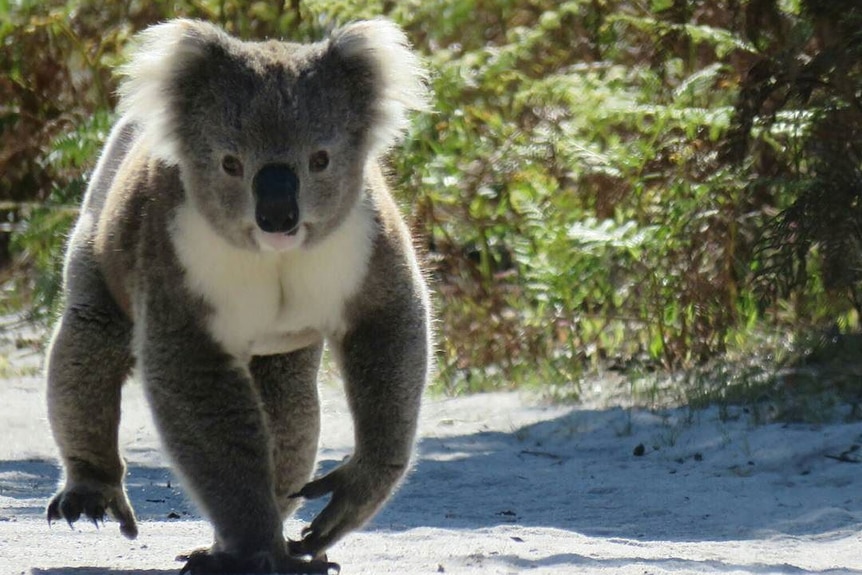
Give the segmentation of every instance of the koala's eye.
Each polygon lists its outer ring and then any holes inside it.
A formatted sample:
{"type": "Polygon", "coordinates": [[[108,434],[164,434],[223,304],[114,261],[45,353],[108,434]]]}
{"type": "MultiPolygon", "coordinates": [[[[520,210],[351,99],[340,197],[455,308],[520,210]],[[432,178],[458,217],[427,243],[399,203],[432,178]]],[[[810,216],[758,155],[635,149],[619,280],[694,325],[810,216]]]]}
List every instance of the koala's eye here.
{"type": "Polygon", "coordinates": [[[243,175],[243,164],[238,157],[231,155],[225,155],[222,159],[221,165],[224,172],[229,176],[240,177],[243,175]]]}
{"type": "Polygon", "coordinates": [[[324,170],[328,167],[330,161],[329,158],[329,154],[324,150],[319,150],[313,153],[312,153],[309,159],[309,168],[311,172],[320,172],[324,170]]]}

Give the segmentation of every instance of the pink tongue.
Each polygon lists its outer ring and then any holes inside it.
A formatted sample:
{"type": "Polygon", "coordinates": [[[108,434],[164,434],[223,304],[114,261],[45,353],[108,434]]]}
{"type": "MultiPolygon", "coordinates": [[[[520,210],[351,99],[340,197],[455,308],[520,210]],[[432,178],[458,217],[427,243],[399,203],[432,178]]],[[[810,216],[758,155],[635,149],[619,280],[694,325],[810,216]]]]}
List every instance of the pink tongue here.
{"type": "Polygon", "coordinates": [[[278,233],[267,233],[265,232],[261,233],[261,238],[271,247],[277,250],[281,250],[293,247],[298,243],[296,231],[290,234],[278,233]]]}

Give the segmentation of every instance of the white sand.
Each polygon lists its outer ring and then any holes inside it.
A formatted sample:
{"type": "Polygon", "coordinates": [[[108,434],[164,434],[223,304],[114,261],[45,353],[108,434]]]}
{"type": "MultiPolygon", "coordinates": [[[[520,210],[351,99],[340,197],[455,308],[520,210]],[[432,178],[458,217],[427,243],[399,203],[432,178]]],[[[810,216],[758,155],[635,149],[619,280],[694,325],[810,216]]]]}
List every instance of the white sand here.
{"type": "MultiPolygon", "coordinates": [[[[822,425],[755,425],[743,410],[721,418],[716,410],[651,412],[616,408],[542,407],[515,393],[501,393],[427,402],[423,413],[417,465],[406,484],[373,523],[335,546],[328,555],[348,575],[388,573],[411,574],[609,573],[620,574],[700,573],[862,573],[862,423],[822,425]],[[632,455],[639,443],[645,447],[643,456],[632,455]]],[[[0,574],[61,575],[161,575],[178,572],[176,553],[208,544],[212,531],[185,497],[165,463],[138,383],[128,384],[124,398],[123,451],[129,465],[128,490],[141,522],[138,540],[127,541],[110,520],[100,530],[87,523],[47,525],[43,509],[59,477],[45,413],[42,379],[15,375],[0,382],[0,574]]],[[[321,467],[327,470],[349,453],[352,433],[344,400],[339,387],[325,384],[321,467]]],[[[320,504],[305,506],[286,526],[285,534],[295,538],[320,504]]],[[[23,352],[12,356],[13,370],[19,364],[30,370],[41,360],[23,352]]]]}

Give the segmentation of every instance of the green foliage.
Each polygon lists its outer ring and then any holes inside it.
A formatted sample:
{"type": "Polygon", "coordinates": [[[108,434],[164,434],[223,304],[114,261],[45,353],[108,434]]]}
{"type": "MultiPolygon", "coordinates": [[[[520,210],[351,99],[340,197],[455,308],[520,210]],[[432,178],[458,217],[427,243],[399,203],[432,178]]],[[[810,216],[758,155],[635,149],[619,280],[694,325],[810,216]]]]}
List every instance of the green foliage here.
{"type": "Polygon", "coordinates": [[[76,175],[63,182],[55,182],[45,201],[40,204],[32,204],[22,207],[23,223],[12,239],[11,248],[18,254],[18,265],[31,269],[29,273],[18,278],[18,287],[32,293],[31,316],[35,319],[52,319],[60,304],[62,265],[60,255],[65,245],[65,240],[77,214],[75,207],[82,197],[86,184],[82,171],[96,156],[110,128],[111,118],[106,110],[98,110],[73,131],[61,135],[52,141],[46,155],[47,162],[54,167],[76,175]]]}
{"type": "MultiPolygon", "coordinates": [[[[574,378],[583,367],[609,361],[620,364],[656,361],[672,368],[722,351],[724,332],[743,316],[747,321],[755,311],[740,298],[735,265],[737,210],[744,189],[735,170],[717,164],[713,157],[731,118],[735,92],[714,88],[733,79],[733,69],[716,59],[751,47],[725,30],[685,24],[659,25],[651,14],[623,13],[588,2],[502,3],[459,24],[457,38],[438,37],[425,40],[443,48],[434,54],[439,120],[418,136],[420,160],[399,170],[414,174],[412,184],[422,189],[419,211],[443,265],[444,323],[459,344],[445,345],[444,380],[459,382],[452,370],[465,371],[481,381],[489,364],[521,383],[519,370],[536,371],[536,358],[560,377],[574,378]],[[654,35],[690,38],[681,56],[651,48],[654,35]],[[423,164],[430,147],[434,158],[423,164]],[[693,49],[708,52],[694,58],[693,49]],[[485,40],[468,44],[465,37],[485,40]]],[[[424,3],[428,13],[445,11],[446,2],[424,3]]]]}
{"type": "Polygon", "coordinates": [[[736,357],[759,331],[811,330],[836,321],[842,333],[856,328],[848,314],[862,312],[859,196],[862,191],[862,118],[859,96],[862,85],[862,11],[853,1],[703,0],[426,0],[245,2],[214,0],[104,3],[55,1],[0,3],[0,176],[0,200],[37,202],[12,218],[19,232],[12,247],[36,271],[29,276],[41,310],[56,304],[59,248],[97,149],[109,129],[114,84],[110,72],[130,35],[149,24],[175,15],[209,19],[244,38],[280,36],[307,41],[348,20],[384,14],[402,24],[431,65],[436,112],[417,118],[408,140],[389,158],[392,178],[418,241],[424,245],[437,296],[440,389],[452,393],[532,383],[577,382],[585,370],[601,368],[652,370],[712,365],[718,357],[736,357]]]}

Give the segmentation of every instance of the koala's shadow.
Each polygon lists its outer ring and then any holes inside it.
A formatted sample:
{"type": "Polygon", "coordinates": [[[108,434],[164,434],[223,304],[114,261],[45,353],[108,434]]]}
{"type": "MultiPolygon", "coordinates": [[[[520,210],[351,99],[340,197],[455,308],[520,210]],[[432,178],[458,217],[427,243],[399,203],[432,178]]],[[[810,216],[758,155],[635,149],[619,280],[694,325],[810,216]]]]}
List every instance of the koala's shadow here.
{"type": "MultiPolygon", "coordinates": [[[[585,449],[573,438],[571,443],[544,448],[524,439],[550,437],[554,429],[574,427],[567,415],[510,432],[484,432],[421,440],[416,465],[398,493],[365,529],[372,531],[403,531],[425,527],[453,530],[473,530],[509,524],[526,527],[546,527],[598,536],[648,540],[654,532],[666,540],[688,541],[721,540],[771,529],[797,535],[792,526],[797,517],[816,516],[824,510],[842,508],[843,512],[834,516],[843,523],[825,520],[802,528],[806,534],[826,533],[836,528],[862,530],[862,498],[847,498],[842,490],[824,490],[815,497],[801,498],[792,505],[776,509],[772,499],[745,500],[745,506],[763,507],[746,513],[746,521],[733,529],[719,521],[707,521],[697,530],[692,530],[689,523],[672,521],[674,510],[661,508],[650,496],[666,488],[646,466],[631,464],[623,479],[583,471],[602,459],[614,457],[613,453],[585,449]]],[[[157,521],[197,519],[201,516],[165,465],[149,467],[132,463],[128,466],[127,490],[140,520],[157,521]]],[[[26,461],[0,461],[0,493],[17,500],[13,513],[44,516],[45,505],[57,486],[60,470],[54,461],[34,460],[26,461]]],[[[578,411],[581,420],[588,419],[597,434],[617,417],[614,410],[578,411]]],[[[682,493],[688,507],[703,506],[712,495],[708,485],[701,485],[699,489],[682,493]]],[[[307,525],[326,503],[326,498],[306,502],[295,517],[307,525]]],[[[318,465],[318,476],[340,464],[341,460],[325,459],[318,465]]],[[[749,483],[770,480],[768,475],[749,477],[749,483]]],[[[740,505],[729,493],[728,508],[740,505]]],[[[104,573],[92,569],[74,574],[104,573]]],[[[42,571],[59,575],[70,571],[42,571]]],[[[692,489],[683,484],[676,489],[692,489]]]]}
{"type": "MultiPolygon", "coordinates": [[[[659,504],[654,496],[669,488],[653,465],[646,465],[626,448],[616,448],[611,440],[605,450],[587,447],[586,434],[604,434],[619,418],[619,409],[581,410],[509,432],[491,431],[441,438],[422,439],[415,468],[401,489],[366,529],[401,531],[423,527],[470,531],[508,524],[521,527],[551,528],[595,536],[643,540],[704,541],[725,540],[767,532],[782,532],[790,536],[823,534],[838,530],[862,530],[862,498],[848,498],[845,489],[828,489],[829,476],[823,476],[824,488],[794,501],[794,505],[777,506],[771,497],[737,499],[734,491],[724,491],[728,510],[746,506],[745,520],[733,515],[705,522],[695,530],[688,521],[673,521],[678,509],[659,504]],[[561,430],[574,429],[580,424],[586,429],[580,436],[543,446],[542,442],[561,430]],[[823,517],[822,521],[797,521],[806,517],[823,517]],[[619,452],[628,454],[629,460],[619,459],[619,452]],[[614,469],[626,469],[617,476],[612,474],[614,469]]],[[[695,488],[692,482],[676,484],[675,489],[686,509],[710,508],[714,495],[709,474],[704,473],[704,481],[695,488]]],[[[754,483],[773,481],[767,472],[747,478],[752,488],[770,490],[754,483]]]]}
{"type": "Polygon", "coordinates": [[[33,568],[30,572],[31,575],[112,575],[116,574],[127,575],[176,575],[178,570],[159,570],[137,569],[127,570],[112,568],[109,569],[100,567],[86,567],[64,568],[48,568],[47,569],[33,568]]]}
{"type": "Polygon", "coordinates": [[[55,462],[39,459],[17,460],[0,461],[0,492],[3,496],[17,500],[14,509],[15,513],[21,515],[44,514],[49,498],[56,488],[60,474],[59,469],[55,462]]]}
{"type": "MultiPolygon", "coordinates": [[[[156,521],[197,516],[190,501],[176,483],[169,469],[162,467],[152,467],[130,464],[127,469],[126,487],[139,520],[152,520],[156,521]]],[[[55,492],[60,479],[60,468],[56,461],[40,459],[0,461],[0,491],[4,496],[17,500],[13,510],[16,515],[34,515],[43,516],[49,500],[55,492]]]]}

